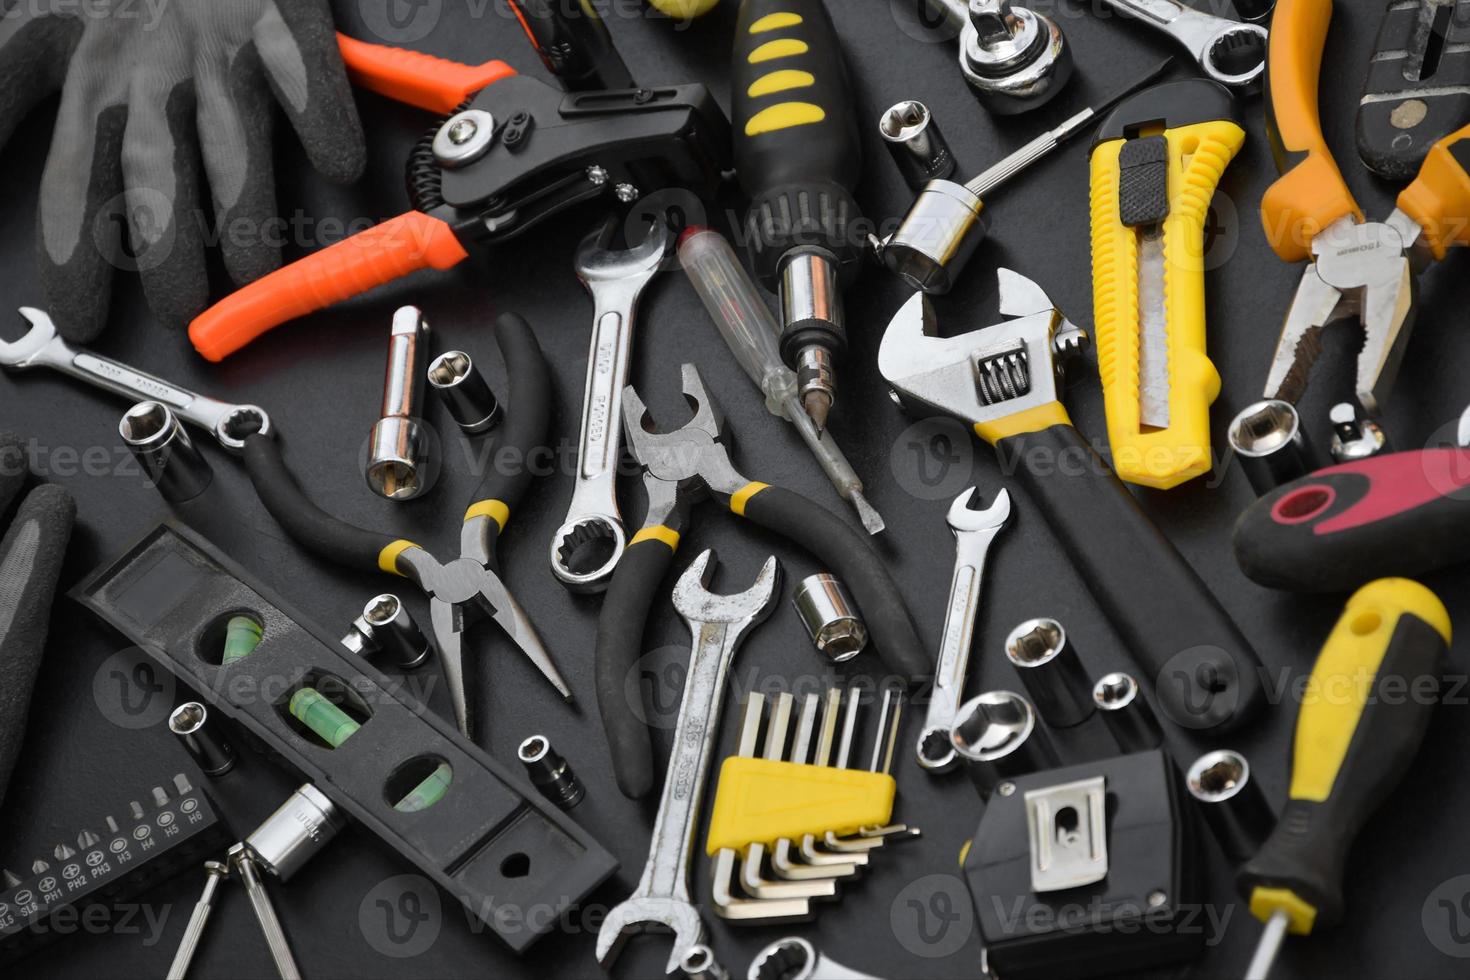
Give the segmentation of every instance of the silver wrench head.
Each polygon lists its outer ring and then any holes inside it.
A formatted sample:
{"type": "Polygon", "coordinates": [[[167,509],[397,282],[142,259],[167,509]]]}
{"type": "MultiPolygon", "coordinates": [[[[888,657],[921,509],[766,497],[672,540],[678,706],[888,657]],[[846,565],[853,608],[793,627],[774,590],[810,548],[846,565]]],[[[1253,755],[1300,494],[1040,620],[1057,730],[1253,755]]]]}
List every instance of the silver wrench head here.
{"type": "Polygon", "coordinates": [[[689,950],[703,941],[704,929],[697,909],[691,904],[674,898],[634,896],[617,905],[608,912],[599,931],[596,946],[596,956],[601,967],[605,970],[611,967],[626,940],[634,934],[652,930],[670,931],[674,937],[673,949],[667,962],[666,973],[674,973],[680,961],[689,950]]]}
{"type": "Polygon", "coordinates": [[[617,215],[609,215],[600,226],[587,235],[580,244],[575,255],[574,266],[579,279],[590,288],[595,282],[622,281],[639,278],[645,282],[658,272],[671,252],[673,237],[664,221],[654,221],[642,243],[625,250],[614,250],[609,247],[618,225],[617,215]]]}
{"type": "Polygon", "coordinates": [[[743,592],[732,595],[715,594],[707,589],[716,563],[714,549],[706,549],[678,579],[673,592],[674,607],[697,634],[701,624],[720,624],[736,626],[735,636],[765,620],[773,609],[780,578],[780,566],[774,555],[768,558],[752,586],[743,592]]]}
{"type": "Polygon", "coordinates": [[[979,532],[999,530],[1005,526],[1011,516],[1011,503],[1008,491],[1001,489],[990,506],[983,509],[972,509],[971,505],[978,494],[978,488],[972,487],[963,492],[953,501],[946,518],[948,525],[957,535],[964,532],[979,532]]]}
{"type": "Polygon", "coordinates": [[[33,366],[37,358],[59,339],[58,330],[48,314],[36,308],[21,307],[18,312],[30,325],[26,335],[15,341],[0,341],[0,367],[23,369],[33,366]]]}
{"type": "Polygon", "coordinates": [[[1193,52],[1207,77],[1234,90],[1255,93],[1262,87],[1266,68],[1269,33],[1265,27],[1257,24],[1226,21],[1193,52]]]}

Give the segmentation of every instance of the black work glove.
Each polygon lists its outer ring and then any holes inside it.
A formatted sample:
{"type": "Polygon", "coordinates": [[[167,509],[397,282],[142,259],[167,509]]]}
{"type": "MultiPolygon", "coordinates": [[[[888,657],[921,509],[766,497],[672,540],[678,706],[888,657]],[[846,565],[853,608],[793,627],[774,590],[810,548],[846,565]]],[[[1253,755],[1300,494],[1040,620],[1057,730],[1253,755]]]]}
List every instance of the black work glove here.
{"type": "Polygon", "coordinates": [[[337,182],[359,178],[366,162],[362,131],[337,45],[328,0],[0,0],[0,147],[7,142],[18,122],[37,102],[61,89],[61,103],[42,184],[39,211],[41,270],[50,312],[64,337],[81,343],[96,337],[106,322],[112,269],[137,270],[153,313],[168,327],[182,328],[209,303],[204,248],[210,228],[201,201],[200,157],[212,200],[214,226],[230,276],[241,285],[278,267],[283,226],[276,216],[271,140],[276,103],[284,108],[317,171],[337,182]]]}
{"type": "MultiPolygon", "coordinates": [[[[25,731],[30,701],[42,657],[54,594],[74,521],[75,505],[68,491],[53,485],[41,485],[26,495],[0,544],[0,805],[16,761],[25,731]]],[[[27,457],[23,441],[8,433],[0,433],[0,526],[4,526],[12,502],[28,476],[27,457]]]]}

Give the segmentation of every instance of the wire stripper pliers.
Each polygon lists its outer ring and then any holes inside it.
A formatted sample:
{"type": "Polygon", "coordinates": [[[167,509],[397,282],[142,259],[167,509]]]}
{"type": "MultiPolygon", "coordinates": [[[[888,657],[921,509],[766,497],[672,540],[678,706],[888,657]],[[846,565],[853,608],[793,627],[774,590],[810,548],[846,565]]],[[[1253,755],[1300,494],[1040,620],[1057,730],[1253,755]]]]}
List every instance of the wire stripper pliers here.
{"type": "Polygon", "coordinates": [[[350,80],[359,87],[446,116],[424,135],[408,157],[407,180],[413,210],[311,254],[240,289],[195,318],[188,333],[197,351],[209,361],[221,360],[277,326],[426,268],[448,269],[467,259],[472,251],[500,244],[579,203],[611,196],[624,203],[665,187],[682,187],[711,198],[731,165],[729,123],[708,89],[700,84],[570,92],[518,73],[501,60],[473,67],[405,49],[370,44],[339,35],[339,44],[350,80]]]}
{"type": "Polygon", "coordinates": [[[1470,125],[1444,138],[1430,151],[1415,181],[1400,193],[1395,211],[1383,222],[1368,222],[1350,191],[1323,135],[1318,104],[1319,76],[1332,9],[1332,0],[1280,0],[1274,16],[1268,66],[1271,133],[1283,174],[1262,199],[1262,215],[1267,239],[1280,257],[1291,262],[1310,260],[1287,316],[1268,375],[1265,397],[1294,403],[1303,395],[1312,365],[1323,349],[1320,334],[1329,323],[1353,319],[1365,334],[1356,374],[1357,398],[1366,412],[1376,414],[1390,394],[1413,323],[1417,302],[1417,274],[1432,260],[1443,259],[1449,247],[1470,243],[1470,125]]]}
{"type": "Polygon", "coordinates": [[[641,529],[634,534],[611,580],[598,623],[595,672],[598,702],[619,788],[630,799],[645,796],[654,786],[653,752],[646,724],[633,710],[625,691],[642,649],[642,635],[659,584],[667,572],[696,502],[711,497],[732,511],[802,547],[841,579],[851,590],[868,623],[874,643],[892,670],[911,684],[928,678],[933,669],[898,589],[876,549],[844,520],[800,494],[749,479],[735,468],[727,449],[724,417],[693,364],[682,365],[682,389],[694,417],[672,432],[656,432],[648,409],[631,385],[623,390],[623,422],[630,451],[642,467],[649,508],[641,529]]]}
{"type": "MultiPolygon", "coordinates": [[[[498,574],[495,547],[512,509],[528,487],[533,474],[523,465],[507,470],[491,465],[464,517],[459,558],[445,564],[415,543],[358,527],[331,516],[307,498],[286,467],[278,442],[265,434],[246,437],[242,459],[262,504],[296,542],[319,557],[350,568],[379,570],[406,577],[417,584],[431,600],[431,624],[459,729],[472,738],[471,716],[464,680],[463,633],[478,615],[491,616],[568,702],[572,695],[528,617],[498,574]]],[[[520,460],[545,443],[550,417],[551,382],[548,366],[528,323],[517,315],[501,315],[496,322],[496,338],[504,356],[510,384],[510,408],[504,428],[505,457],[520,460]]]]}

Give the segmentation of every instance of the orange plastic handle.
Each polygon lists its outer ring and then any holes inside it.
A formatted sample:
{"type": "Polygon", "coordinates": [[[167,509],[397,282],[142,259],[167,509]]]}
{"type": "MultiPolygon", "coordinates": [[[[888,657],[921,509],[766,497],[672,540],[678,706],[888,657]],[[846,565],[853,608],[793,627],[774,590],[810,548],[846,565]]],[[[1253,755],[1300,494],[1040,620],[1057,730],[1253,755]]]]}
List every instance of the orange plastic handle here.
{"type": "Polygon", "coordinates": [[[1294,263],[1310,258],[1310,242],[1323,228],[1348,215],[1363,216],[1336,163],[1323,135],[1319,107],[1319,77],[1332,10],[1332,0],[1279,0],[1272,20],[1268,63],[1270,122],[1282,175],[1264,195],[1261,210],[1267,240],[1280,258],[1294,263]]]}
{"type": "Polygon", "coordinates": [[[420,212],[409,212],[309,255],[238,290],[197,317],[189,327],[190,339],[199,353],[209,361],[220,361],[275,327],[425,268],[447,269],[466,259],[468,254],[448,223],[420,212]]]}
{"type": "Polygon", "coordinates": [[[1419,223],[1424,230],[1425,239],[1437,259],[1443,259],[1448,248],[1458,245],[1470,245],[1470,125],[1438,141],[1429,152],[1416,180],[1403,191],[1398,199],[1398,207],[1419,223]]]}
{"type": "Polygon", "coordinates": [[[503,79],[517,74],[515,69],[499,60],[472,66],[405,49],[363,42],[338,33],[339,46],[349,77],[354,84],[392,99],[442,115],[451,112],[473,94],[503,79]]]}

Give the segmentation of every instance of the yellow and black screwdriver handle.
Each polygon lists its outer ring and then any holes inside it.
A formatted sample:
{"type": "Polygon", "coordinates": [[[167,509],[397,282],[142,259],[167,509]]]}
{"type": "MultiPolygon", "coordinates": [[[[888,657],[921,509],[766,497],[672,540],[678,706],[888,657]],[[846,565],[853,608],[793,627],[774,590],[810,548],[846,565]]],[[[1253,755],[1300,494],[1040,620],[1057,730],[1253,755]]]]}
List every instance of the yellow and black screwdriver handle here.
{"type": "MultiPolygon", "coordinates": [[[[519,461],[511,467],[490,466],[463,518],[466,527],[474,523],[485,556],[494,564],[495,545],[512,509],[528,488],[534,469],[523,462],[545,445],[549,429],[552,391],[549,368],[529,323],[515,314],[504,314],[496,320],[495,338],[505,359],[510,382],[508,411],[500,442],[503,457],[519,461]]],[[[321,558],[354,570],[376,570],[413,578],[411,567],[402,559],[406,553],[424,550],[412,541],[352,525],[321,509],[305,494],[286,466],[279,444],[270,436],[254,435],[246,439],[241,459],[264,507],[298,545],[321,558]]]]}
{"type": "Polygon", "coordinates": [[[1091,215],[1095,332],[1109,436],[1117,472],[1124,481],[1165,490],[1211,470],[1209,409],[1220,391],[1220,376],[1207,356],[1204,257],[1207,215],[1216,187],[1245,139],[1235,101],[1226,88],[1206,79],[1192,79],[1154,87],[1125,100],[1103,122],[1091,154],[1091,215]],[[1144,306],[1157,302],[1167,339],[1158,355],[1168,371],[1167,425],[1152,423],[1142,413],[1144,306]],[[1143,277],[1163,288],[1161,298],[1139,285],[1143,277]]]}
{"type": "Polygon", "coordinates": [[[1401,779],[1422,742],[1436,703],[1451,636],[1450,616],[1442,602],[1427,588],[1409,579],[1379,579],[1353,594],[1315,664],[1296,726],[1289,799],[1276,829],[1257,855],[1240,870],[1237,883],[1254,916],[1266,921],[1279,911],[1287,916],[1290,932],[1302,935],[1336,923],[1343,913],[1343,881],[1350,845],[1372,812],[1382,804],[1401,779]]]}
{"type": "MultiPolygon", "coordinates": [[[[1262,199],[1262,217],[1267,239],[1281,258],[1292,263],[1310,259],[1312,238],[1333,222],[1352,215],[1359,222],[1365,218],[1340,172],[1322,131],[1319,108],[1319,74],[1332,13],[1332,0],[1279,0],[1273,15],[1269,53],[1268,130],[1281,176],[1262,199]]],[[[1430,151],[1415,181],[1401,192],[1396,205],[1422,227],[1426,245],[1438,260],[1453,246],[1470,245],[1470,125],[1440,140],[1430,151]]]]}

